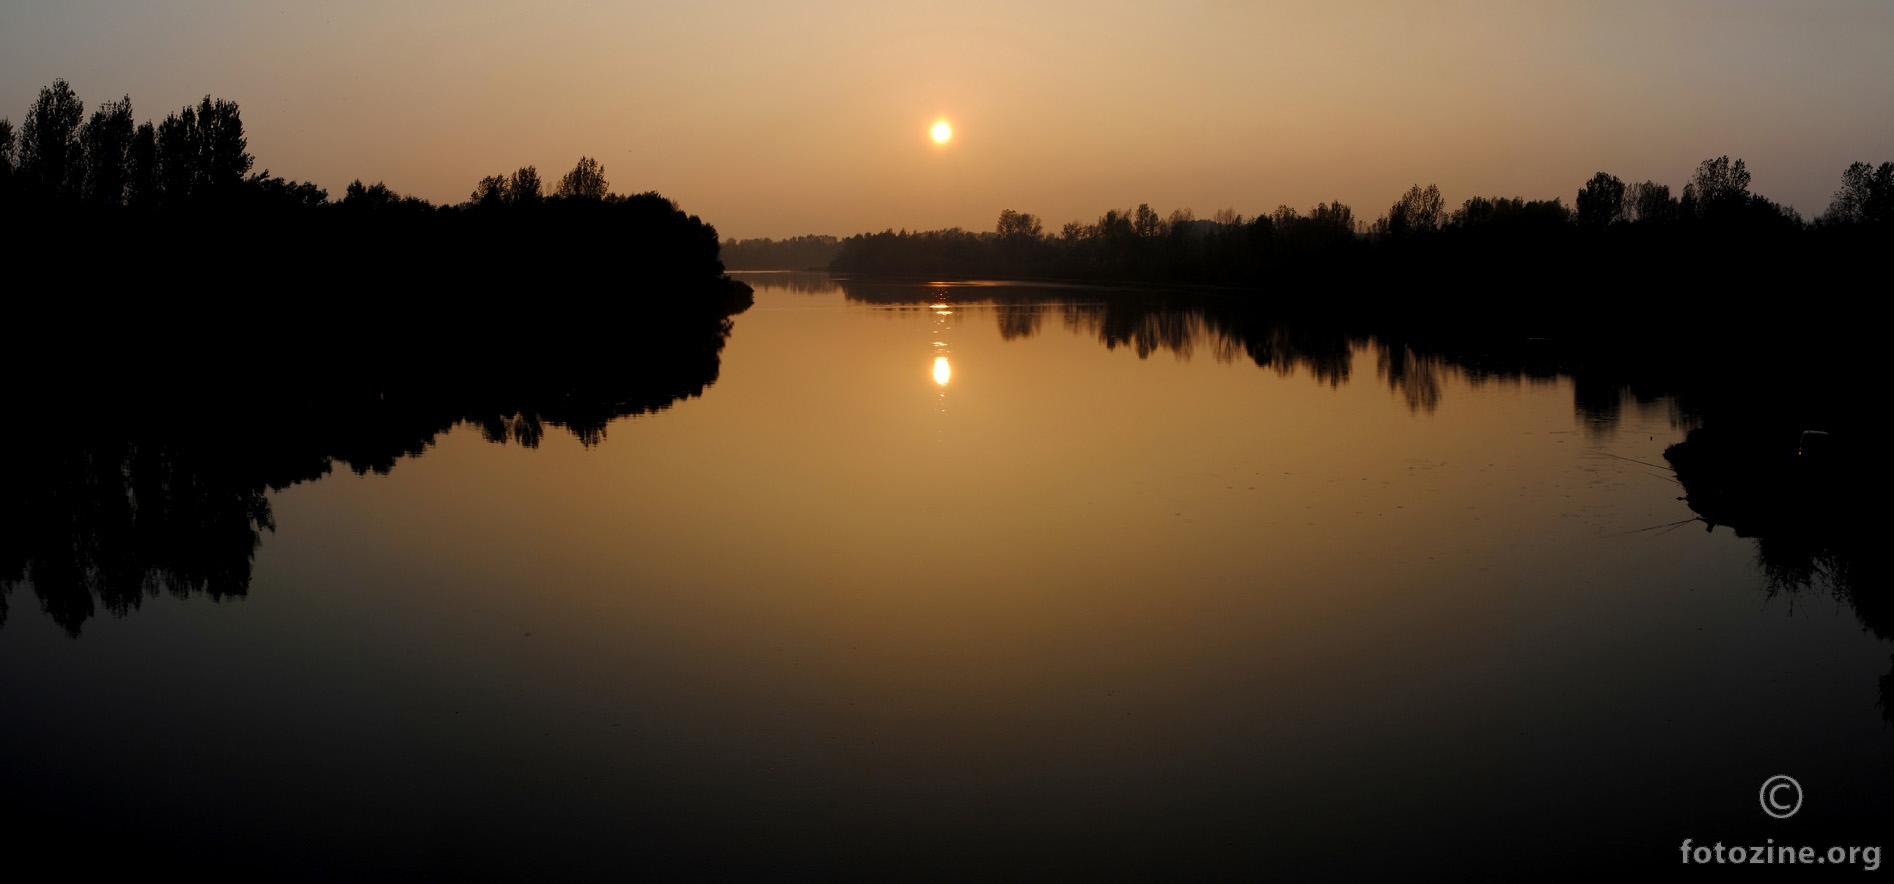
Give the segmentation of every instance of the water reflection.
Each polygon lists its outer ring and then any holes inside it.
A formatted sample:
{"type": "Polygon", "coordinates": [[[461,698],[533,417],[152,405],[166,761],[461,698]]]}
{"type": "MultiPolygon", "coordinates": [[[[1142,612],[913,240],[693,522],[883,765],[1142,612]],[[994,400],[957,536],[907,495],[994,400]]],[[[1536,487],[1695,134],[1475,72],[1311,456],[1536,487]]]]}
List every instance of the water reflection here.
{"type": "MultiPolygon", "coordinates": [[[[1657,413],[1691,436],[1671,452],[1688,505],[1710,529],[1723,525],[1754,542],[1766,598],[1788,601],[1827,595],[1854,611],[1866,629],[1884,640],[1894,640],[1894,604],[1880,588],[1878,547],[1856,514],[1859,502],[1840,495],[1850,484],[1839,474],[1862,467],[1848,452],[1830,453],[1823,465],[1784,467],[1799,429],[1792,414],[1772,412],[1767,398],[1749,395],[1750,379],[1714,379],[1710,390],[1684,382],[1657,357],[1643,375],[1598,368],[1597,361],[1562,352],[1546,339],[1462,345],[1359,332],[1338,324],[1301,320],[1233,298],[1067,285],[1023,284],[1000,282],[905,283],[838,278],[825,288],[815,279],[802,280],[795,292],[840,292],[851,302],[901,309],[923,306],[941,317],[976,304],[993,315],[1002,341],[1029,340],[1055,325],[1112,349],[1129,348],[1142,360],[1165,352],[1182,361],[1205,355],[1220,363],[1247,362],[1285,377],[1305,373],[1319,383],[1336,388],[1351,381],[1358,350],[1371,353],[1377,380],[1413,413],[1433,414],[1441,407],[1447,389],[1496,383],[1550,385],[1566,378],[1573,388],[1573,409],[1590,439],[1610,439],[1624,419],[1627,406],[1643,414],[1657,413]],[[1706,429],[1704,408],[1688,404],[1701,400],[1730,427],[1706,429]]],[[[1894,671],[1881,680],[1881,706],[1894,723],[1894,671]]],[[[944,356],[936,360],[935,380],[944,385],[949,374],[944,356]]]]}
{"type": "MultiPolygon", "coordinates": [[[[254,563],[256,597],[238,608],[169,605],[70,643],[36,617],[0,637],[16,727],[5,742],[23,808],[95,796],[45,819],[70,832],[144,832],[180,845],[242,843],[371,870],[357,844],[434,842],[445,879],[579,878],[633,854],[658,878],[900,877],[917,856],[942,857],[939,878],[969,878],[1043,857],[1044,877],[1153,878],[1172,868],[1229,869],[1231,880],[1355,868],[1463,863],[1468,830],[1538,866],[1560,846],[1599,845],[1598,864],[1640,865],[1682,832],[1745,838],[1758,779],[1791,758],[1825,814],[1875,809],[1885,790],[1885,733],[1868,696],[1888,653],[1844,618],[1758,616],[1749,542],[1687,530],[1620,533],[1697,512],[1757,537],[1778,572],[1794,570],[1782,531],[1718,503],[1711,474],[1624,464],[1603,450],[1657,464],[1675,426],[1610,380],[1500,386],[1545,364],[1240,314],[1213,305],[1137,306],[1085,289],[1037,303],[961,286],[902,304],[844,306],[842,291],[777,294],[738,321],[713,396],[629,428],[603,420],[649,389],[667,403],[676,390],[597,375],[543,375],[508,399],[484,384],[301,387],[299,395],[85,419],[86,408],[24,408],[40,441],[10,440],[4,516],[48,574],[128,562],[91,600],[151,577],[206,595],[249,564],[268,525],[283,525],[254,563]],[[394,475],[273,491],[338,465],[394,475]],[[1671,801],[1622,802],[1624,782],[1671,801]],[[541,445],[520,457],[479,439],[541,445]],[[213,840],[252,818],[260,832],[213,840]]],[[[1856,613],[1872,625],[1878,583],[1816,547],[1816,571],[1851,569],[1856,613]]],[[[684,358],[699,387],[718,370],[684,358]]],[[[1799,606],[1823,588],[1780,591],[1799,606]]]]}
{"type": "MultiPolygon", "coordinates": [[[[20,412],[46,415],[45,431],[6,437],[0,490],[0,626],[13,587],[29,583],[47,615],[73,636],[100,610],[122,616],[153,595],[235,597],[245,595],[261,537],[275,529],[269,493],[326,475],[337,464],[358,473],[386,473],[402,458],[423,454],[439,434],[461,423],[474,424],[490,442],[537,446],[549,428],[566,430],[589,446],[603,440],[608,423],[700,394],[718,376],[718,355],[733,328],[727,318],[690,335],[642,339],[632,360],[604,350],[554,373],[514,367],[469,375],[460,385],[366,385],[360,377],[302,388],[292,397],[271,389],[186,406],[158,399],[79,407],[55,391],[8,390],[20,412]]],[[[943,412],[954,371],[949,340],[974,303],[993,316],[1002,341],[1030,340],[1053,326],[1146,359],[1166,353],[1182,361],[1202,356],[1340,387],[1354,379],[1360,349],[1372,354],[1375,380],[1415,414],[1438,411],[1448,389],[1502,382],[1542,385],[1573,377],[1574,408],[1590,435],[1609,436],[1627,407],[1665,411],[1674,426],[1695,427],[1701,416],[1630,380],[1566,371],[1534,341],[1510,351],[1475,354],[1269,314],[1231,299],[1057,285],[876,283],[806,274],[772,274],[758,283],[800,294],[841,293],[849,302],[930,313],[929,370],[943,412]]],[[[1821,590],[1844,600],[1878,636],[1894,637],[1883,602],[1865,587],[1869,544],[1854,524],[1801,514],[1853,512],[1844,501],[1794,499],[1777,490],[1740,499],[1734,469],[1706,470],[1686,455],[1680,473],[1693,511],[1755,539],[1770,594],[1788,597],[1821,590]]]]}
{"type": "MultiPolygon", "coordinates": [[[[1164,352],[1184,361],[1203,354],[1221,363],[1247,361],[1285,377],[1304,373],[1332,387],[1350,382],[1356,348],[1367,347],[1375,353],[1377,378],[1414,411],[1430,413],[1439,407],[1444,386],[1459,380],[1476,386],[1493,380],[1553,384],[1560,374],[1556,366],[1517,360],[1464,364],[1419,345],[1259,310],[1253,304],[1227,297],[1127,291],[1085,286],[999,283],[913,284],[842,279],[833,283],[851,302],[910,309],[920,304],[939,315],[950,315],[955,304],[980,304],[991,309],[1003,340],[1024,340],[1040,334],[1051,320],[1066,331],[1094,338],[1107,349],[1128,348],[1144,359],[1164,352]]],[[[812,282],[796,291],[821,291],[812,282]]]]}
{"type": "MultiPolygon", "coordinates": [[[[1844,447],[1806,453],[1797,450],[1797,433],[1764,427],[1700,427],[1665,452],[1683,489],[1685,502],[1709,532],[1725,525],[1739,537],[1752,538],[1767,597],[1790,605],[1826,597],[1852,611],[1865,629],[1881,639],[1894,642],[1894,595],[1888,592],[1884,547],[1875,523],[1861,516],[1862,496],[1872,494],[1873,479],[1862,475],[1864,453],[1844,447]]],[[[1894,724],[1894,670],[1880,679],[1880,707],[1889,724],[1894,724]]]]}
{"type": "Polygon", "coordinates": [[[733,325],[727,317],[691,314],[664,317],[610,331],[611,340],[576,345],[558,360],[458,366],[449,372],[331,375],[169,376],[128,366],[94,366],[113,386],[97,387],[88,376],[66,384],[44,378],[15,379],[0,394],[15,414],[35,415],[36,430],[0,436],[0,627],[15,587],[29,583],[44,612],[72,637],[100,610],[121,616],[160,594],[227,599],[246,595],[262,535],[275,530],[269,494],[328,475],[337,466],[359,473],[387,474],[400,460],[427,452],[437,437],[458,425],[471,424],[490,442],[536,447],[550,429],[565,430],[589,447],[603,441],[610,422],[659,410],[703,393],[718,377],[721,351],[733,325]],[[117,390],[118,399],[102,398],[101,389],[117,390]]]}

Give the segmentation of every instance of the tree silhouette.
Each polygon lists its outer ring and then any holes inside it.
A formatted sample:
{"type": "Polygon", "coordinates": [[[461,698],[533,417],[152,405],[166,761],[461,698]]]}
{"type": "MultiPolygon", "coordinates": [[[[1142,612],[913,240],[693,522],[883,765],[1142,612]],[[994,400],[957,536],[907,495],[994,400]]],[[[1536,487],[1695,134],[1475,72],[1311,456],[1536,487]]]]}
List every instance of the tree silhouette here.
{"type": "Polygon", "coordinates": [[[247,152],[247,143],[237,104],[226,100],[212,100],[207,94],[198,108],[198,122],[204,151],[201,181],[212,193],[234,188],[252,168],[255,159],[247,152]]]}
{"type": "Polygon", "coordinates": [[[405,196],[390,188],[382,181],[368,186],[358,179],[346,187],[341,205],[343,210],[359,214],[405,210],[411,212],[422,212],[429,211],[433,208],[425,201],[415,197],[405,196]]]}
{"type": "Polygon", "coordinates": [[[1165,231],[1163,222],[1158,214],[1147,204],[1141,203],[1137,208],[1132,221],[1132,228],[1136,236],[1142,239],[1151,239],[1161,236],[1165,231]]]}
{"type": "Polygon", "coordinates": [[[541,182],[535,167],[530,165],[519,168],[510,178],[507,187],[508,202],[517,205],[531,205],[539,203],[543,198],[541,191],[541,182]]]}
{"type": "Polygon", "coordinates": [[[1605,227],[1620,220],[1624,214],[1626,187],[1625,183],[1617,177],[1601,171],[1595,174],[1578,193],[1575,202],[1578,223],[1582,226],[1595,229],[1605,227]]]}
{"type": "Polygon", "coordinates": [[[267,169],[246,180],[245,185],[253,205],[275,210],[318,209],[328,203],[328,191],[310,182],[296,182],[272,176],[267,169]]]}
{"type": "Polygon", "coordinates": [[[16,138],[12,122],[7,118],[0,118],[0,201],[10,198],[14,184],[15,168],[17,160],[16,138]]]}
{"type": "Polygon", "coordinates": [[[1829,223],[1894,223],[1894,162],[1884,162],[1877,168],[1863,162],[1854,162],[1843,172],[1843,186],[1837,191],[1823,220],[1829,223]]]}
{"type": "Polygon", "coordinates": [[[601,200],[608,195],[608,186],[602,165],[590,157],[581,157],[574,169],[562,177],[555,192],[558,197],[601,200]]]}
{"type": "Polygon", "coordinates": [[[157,132],[156,128],[151,122],[144,122],[134,132],[126,153],[126,201],[128,205],[147,210],[158,205],[162,197],[157,132]]]}
{"type": "Polygon", "coordinates": [[[1628,220],[1639,223],[1652,224],[1663,224],[1677,221],[1681,212],[1678,201],[1671,197],[1669,186],[1648,181],[1627,185],[1625,197],[1625,214],[1628,220]]]}
{"type": "Polygon", "coordinates": [[[1023,239],[1036,240],[1043,235],[1043,228],[1040,220],[1037,216],[1006,209],[1000,212],[995,233],[1003,240],[1019,241],[1023,239]]]}
{"type": "Polygon", "coordinates": [[[1376,225],[1378,233],[1398,238],[1407,235],[1431,233],[1439,230],[1447,219],[1444,200],[1437,186],[1431,184],[1424,188],[1416,184],[1390,207],[1389,214],[1376,225]]]}
{"type": "Polygon", "coordinates": [[[825,235],[807,235],[777,240],[766,238],[742,240],[726,239],[721,247],[721,257],[728,269],[761,270],[795,270],[826,269],[837,256],[840,249],[840,241],[837,237],[825,235]]]}
{"type": "Polygon", "coordinates": [[[53,197],[72,192],[70,180],[80,158],[79,128],[84,118],[84,106],[66,81],[58,78],[51,86],[43,88],[23,121],[20,136],[20,172],[24,184],[40,197],[53,197]]]}
{"type": "Polygon", "coordinates": [[[119,205],[124,202],[128,186],[128,160],[137,128],[133,119],[130,100],[128,96],[119,101],[103,103],[83,127],[80,133],[84,164],[82,195],[86,201],[99,205],[119,205]]]}
{"type": "Polygon", "coordinates": [[[186,106],[180,112],[169,115],[156,129],[158,176],[164,201],[175,206],[231,196],[255,162],[249,154],[238,107],[234,102],[213,99],[207,95],[197,107],[186,106]]]}
{"type": "Polygon", "coordinates": [[[470,201],[474,204],[487,207],[502,205],[508,202],[508,179],[505,175],[484,176],[477,184],[470,196],[470,201]]]}
{"type": "Polygon", "coordinates": [[[1702,161],[1694,172],[1691,182],[1685,186],[1683,200],[1687,213],[1703,217],[1726,216],[1740,210],[1748,202],[1751,177],[1742,159],[1732,160],[1727,155],[1702,161]]]}

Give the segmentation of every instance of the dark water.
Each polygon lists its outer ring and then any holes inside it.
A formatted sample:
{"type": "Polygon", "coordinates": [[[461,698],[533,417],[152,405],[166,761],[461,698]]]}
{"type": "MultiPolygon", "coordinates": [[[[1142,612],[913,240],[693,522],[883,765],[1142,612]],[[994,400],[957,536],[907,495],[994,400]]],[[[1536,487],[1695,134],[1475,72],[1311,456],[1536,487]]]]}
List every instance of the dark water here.
{"type": "Polygon", "coordinates": [[[1894,809],[1894,735],[1880,705],[1891,649],[1832,586],[1771,587],[1754,541],[1696,520],[1662,455],[1694,419],[1666,398],[1577,408],[1571,378],[1479,370],[1359,341],[1235,334],[1192,311],[1110,312],[1095,291],[839,286],[819,275],[755,275],[757,306],[737,317],[713,384],[665,409],[603,421],[603,432],[464,423],[369,471],[289,477],[271,492],[242,592],[149,589],[56,622],[27,574],[14,586],[0,642],[0,761],[9,855],[66,864],[322,878],[1201,878],[1487,870],[1680,872],[1680,843],[1884,846],[1894,809]],[[1787,821],[1762,815],[1757,789],[1777,773],[1800,781],[1806,806],[1787,821]]]}

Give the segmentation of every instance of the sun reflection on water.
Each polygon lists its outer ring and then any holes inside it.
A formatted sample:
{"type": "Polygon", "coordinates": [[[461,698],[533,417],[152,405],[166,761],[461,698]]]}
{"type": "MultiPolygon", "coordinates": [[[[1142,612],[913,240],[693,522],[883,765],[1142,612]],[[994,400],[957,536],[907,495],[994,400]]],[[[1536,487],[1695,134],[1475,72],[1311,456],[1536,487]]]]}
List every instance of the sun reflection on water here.
{"type": "Polygon", "coordinates": [[[951,378],[951,370],[948,357],[944,356],[937,356],[934,361],[933,368],[933,379],[939,385],[944,386],[948,384],[951,378]]]}

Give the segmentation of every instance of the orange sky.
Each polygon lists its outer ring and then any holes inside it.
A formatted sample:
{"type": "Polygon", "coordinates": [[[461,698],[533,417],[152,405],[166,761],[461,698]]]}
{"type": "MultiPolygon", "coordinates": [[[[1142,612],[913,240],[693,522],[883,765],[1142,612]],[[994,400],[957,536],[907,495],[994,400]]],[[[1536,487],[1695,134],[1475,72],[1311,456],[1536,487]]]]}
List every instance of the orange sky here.
{"type": "Polygon", "coordinates": [[[1847,162],[1894,160],[1894,4],[1882,2],[1240,2],[864,2],[625,3],[600,0],[286,3],[226,0],[65,1],[0,6],[0,113],[18,122],[39,86],[64,76],[90,105],[130,92],[138,115],[156,117],[208,92],[240,102],[260,168],[339,190],[357,176],[440,202],[463,201],[479,177],[530,163],[555,177],[582,155],[598,157],[617,191],[657,190],[739,238],[956,225],[988,229],[1002,207],[1038,213],[1052,226],[1134,203],[1254,212],[1339,198],[1373,218],[1410,184],[1437,182],[1452,202],[1477,194],[1567,198],[1595,170],[1680,185],[1698,159],[1727,153],[1748,160],[1756,190],[1812,215],[1824,208],[1847,162]],[[939,117],[954,123],[955,140],[936,148],[926,130],[939,117]]]}

